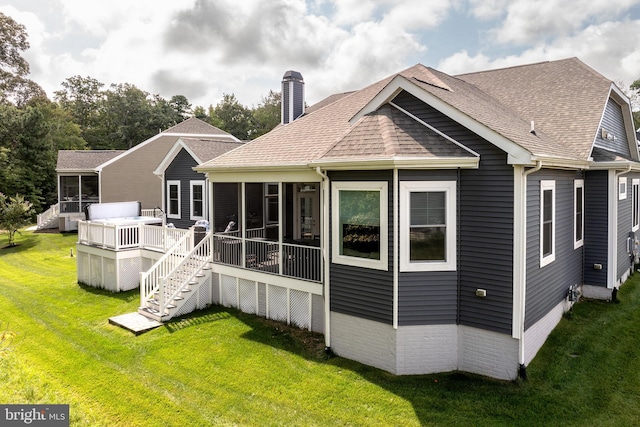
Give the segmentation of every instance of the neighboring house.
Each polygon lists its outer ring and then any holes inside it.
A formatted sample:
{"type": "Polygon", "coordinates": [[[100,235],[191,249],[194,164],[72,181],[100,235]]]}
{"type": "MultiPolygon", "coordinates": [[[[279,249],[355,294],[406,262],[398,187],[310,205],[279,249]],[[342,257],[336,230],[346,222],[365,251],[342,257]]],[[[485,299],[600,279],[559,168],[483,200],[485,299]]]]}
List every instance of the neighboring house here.
{"type": "MultiPolygon", "coordinates": [[[[83,195],[79,192],[72,195],[78,188],[77,175],[91,176],[91,199],[86,202],[110,202],[139,201],[145,210],[162,206],[164,184],[152,173],[180,137],[212,138],[237,142],[237,138],[197,118],[190,118],[156,135],[126,151],[106,151],[89,150],[85,152],[72,150],[59,152],[58,163],[59,203],[40,216],[38,222],[39,228],[49,228],[57,225],[58,210],[65,209],[70,214],[69,209],[78,208],[76,214],[81,214],[85,203],[77,204],[65,203],[83,195]]],[[[86,190],[84,185],[82,192],[86,190]]]]}
{"type": "Polygon", "coordinates": [[[63,231],[76,229],[78,220],[84,218],[83,210],[88,204],[100,202],[99,166],[104,163],[124,153],[124,150],[59,150],[56,169],[58,194],[58,203],[42,214],[38,215],[38,229],[58,228],[63,231]]]}
{"type": "MultiPolygon", "coordinates": [[[[628,98],[610,81],[575,58],[452,77],[419,64],[354,92],[336,96],[255,140],[194,168],[209,180],[211,234],[195,246],[188,234],[141,276],[141,314],[164,321],[214,302],[324,333],[326,346],[339,355],[398,374],[421,374],[459,370],[504,379],[526,376],[526,367],[581,291],[586,296],[608,299],[633,270],[640,226],[640,162],[628,98]],[[229,218],[236,218],[235,228],[223,227],[229,218]]],[[[286,73],[283,85],[304,85],[299,74],[286,73]]],[[[300,111],[286,104],[297,98],[283,95],[283,111],[300,111]]],[[[79,244],[97,244],[88,238],[79,244]]]]}
{"type": "Polygon", "coordinates": [[[194,225],[197,220],[209,220],[209,199],[208,191],[209,183],[203,174],[195,172],[193,168],[242,145],[242,143],[228,138],[190,138],[182,137],[177,141],[153,173],[162,178],[164,191],[162,195],[163,201],[161,205],[165,213],[167,222],[177,227],[186,229],[194,225]]]}

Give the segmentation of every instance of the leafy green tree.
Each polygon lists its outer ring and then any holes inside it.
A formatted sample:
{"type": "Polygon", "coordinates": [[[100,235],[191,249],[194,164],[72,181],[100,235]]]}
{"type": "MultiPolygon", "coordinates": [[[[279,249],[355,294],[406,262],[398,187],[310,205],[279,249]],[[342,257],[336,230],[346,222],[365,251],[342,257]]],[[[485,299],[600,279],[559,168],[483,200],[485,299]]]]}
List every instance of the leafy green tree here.
{"type": "Polygon", "coordinates": [[[281,119],[281,93],[270,90],[269,94],[265,97],[263,97],[262,102],[253,111],[253,119],[252,121],[253,127],[250,132],[250,138],[254,139],[270,131],[280,123],[281,119]]]}
{"type": "Polygon", "coordinates": [[[77,75],[72,77],[67,78],[61,85],[63,89],[58,91],[54,92],[54,98],[63,109],[69,113],[73,120],[80,128],[81,132],[81,136],[88,144],[92,148],[100,146],[103,142],[105,138],[104,129],[100,122],[100,116],[105,99],[105,93],[101,91],[104,84],[90,77],[82,77],[77,75]]]}
{"type": "Polygon", "coordinates": [[[46,98],[46,94],[39,85],[27,78],[30,70],[28,62],[21,56],[22,52],[29,48],[29,44],[27,40],[27,35],[25,27],[6,15],[0,12],[0,102],[7,103],[12,103],[19,106],[25,105],[30,99],[37,98],[46,98]]]}
{"type": "Polygon", "coordinates": [[[239,103],[234,94],[223,94],[223,98],[216,106],[213,110],[213,114],[210,113],[211,123],[220,128],[230,133],[240,140],[247,140],[252,126],[251,122],[252,118],[252,114],[251,110],[239,103]],[[219,127],[216,123],[220,123],[219,127]]]}
{"type": "Polygon", "coordinates": [[[19,229],[31,223],[32,217],[34,213],[32,205],[29,201],[25,200],[23,196],[19,195],[7,198],[3,193],[0,193],[0,229],[8,233],[9,241],[9,246],[15,246],[15,237],[16,233],[19,233],[19,229]]]}
{"type": "Polygon", "coordinates": [[[640,129],[640,79],[633,82],[630,86],[632,92],[631,97],[631,101],[633,113],[634,126],[636,130],[640,129]]]}

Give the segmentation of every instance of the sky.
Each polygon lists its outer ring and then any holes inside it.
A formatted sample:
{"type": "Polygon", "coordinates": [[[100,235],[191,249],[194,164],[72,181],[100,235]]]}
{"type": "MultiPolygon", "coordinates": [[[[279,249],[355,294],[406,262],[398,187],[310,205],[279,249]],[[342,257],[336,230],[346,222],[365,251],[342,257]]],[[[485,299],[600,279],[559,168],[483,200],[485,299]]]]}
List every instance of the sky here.
{"type": "Polygon", "coordinates": [[[51,100],[66,78],[78,76],[95,78],[108,88],[111,84],[130,83],[144,91],[169,99],[175,95],[184,95],[193,106],[215,106],[225,94],[233,94],[245,106],[256,107],[271,90],[279,91],[282,77],[286,70],[300,71],[305,81],[306,102],[310,105],[332,94],[359,89],[401,70],[420,63],[452,75],[576,56],[609,79],[627,86],[640,77],[640,0],[179,0],[0,0],[0,11],[26,27],[30,49],[22,54],[31,66],[30,78],[43,87],[51,100]]]}

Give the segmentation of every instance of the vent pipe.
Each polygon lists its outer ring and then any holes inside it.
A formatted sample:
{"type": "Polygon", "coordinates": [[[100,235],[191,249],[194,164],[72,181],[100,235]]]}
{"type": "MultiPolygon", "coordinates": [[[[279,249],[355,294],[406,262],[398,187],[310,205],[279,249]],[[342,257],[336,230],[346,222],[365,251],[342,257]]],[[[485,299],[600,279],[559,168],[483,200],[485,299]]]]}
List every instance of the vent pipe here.
{"type": "Polygon", "coordinates": [[[304,82],[301,73],[290,70],[285,72],[282,82],[281,105],[281,120],[282,124],[288,124],[304,114],[305,109],[304,90],[304,82]]]}

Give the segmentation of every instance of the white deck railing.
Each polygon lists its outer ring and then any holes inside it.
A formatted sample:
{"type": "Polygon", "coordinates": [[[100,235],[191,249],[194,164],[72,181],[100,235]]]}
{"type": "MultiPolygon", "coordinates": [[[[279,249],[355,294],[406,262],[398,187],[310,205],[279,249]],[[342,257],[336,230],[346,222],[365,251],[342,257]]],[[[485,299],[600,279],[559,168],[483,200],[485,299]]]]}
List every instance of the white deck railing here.
{"type": "Polygon", "coordinates": [[[37,215],[37,227],[39,228],[47,223],[54,218],[58,217],[60,213],[60,206],[58,203],[49,207],[49,209],[42,213],[37,215]]]}
{"type": "Polygon", "coordinates": [[[168,275],[171,270],[183,260],[186,255],[190,252],[193,240],[191,234],[184,236],[177,242],[175,246],[166,252],[148,271],[140,273],[140,288],[141,306],[144,307],[147,300],[153,299],[153,295],[160,290],[161,280],[168,275]]]}
{"type": "Polygon", "coordinates": [[[162,227],[151,225],[140,224],[130,225],[122,225],[85,221],[78,221],[78,243],[87,245],[96,246],[116,251],[134,248],[141,248],[165,252],[183,238],[184,235],[190,234],[190,230],[162,227]]]}
{"type": "Polygon", "coordinates": [[[321,282],[323,273],[321,248],[312,246],[276,242],[263,239],[243,239],[237,236],[237,232],[230,233],[218,233],[213,235],[212,254],[213,262],[295,278],[317,282],[321,282]]]}

